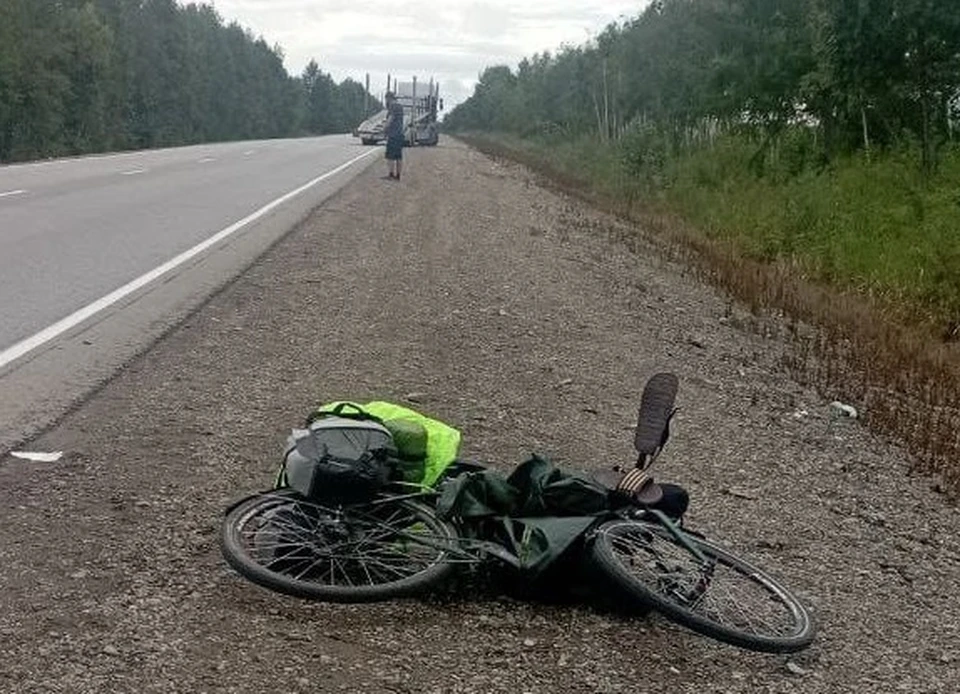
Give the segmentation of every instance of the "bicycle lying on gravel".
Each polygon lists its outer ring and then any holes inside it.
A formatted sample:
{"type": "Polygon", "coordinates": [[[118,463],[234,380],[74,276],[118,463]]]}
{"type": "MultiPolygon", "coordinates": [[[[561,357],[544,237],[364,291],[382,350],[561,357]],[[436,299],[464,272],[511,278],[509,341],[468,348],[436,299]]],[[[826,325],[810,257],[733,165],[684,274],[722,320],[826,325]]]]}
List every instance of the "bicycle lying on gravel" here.
{"type": "MultiPolygon", "coordinates": [[[[815,636],[815,622],[800,600],[769,574],[689,529],[659,507],[664,489],[653,481],[649,471],[668,440],[679,380],[671,374],[657,374],[648,381],[643,393],[634,441],[639,462],[615,483],[604,486],[604,504],[589,513],[569,517],[512,519],[488,514],[473,518],[454,502],[457,491],[488,474],[487,467],[455,463],[432,489],[396,484],[366,502],[346,504],[314,501],[286,488],[247,497],[227,510],[223,523],[222,551],[229,564],[246,578],[269,589],[304,598],[336,602],[380,601],[413,595],[437,587],[461,567],[497,561],[515,566],[531,551],[544,550],[547,534],[537,534],[552,521],[559,521],[563,539],[562,553],[584,566],[592,580],[627,606],[649,611],[650,607],[669,619],[705,635],[747,649],[768,652],[794,652],[809,646],[815,636]]],[[[571,479],[580,484],[594,484],[550,472],[568,494],[571,479]]],[[[544,469],[542,461],[530,469],[544,469]]],[[[491,495],[486,491],[470,500],[491,495]]]]}

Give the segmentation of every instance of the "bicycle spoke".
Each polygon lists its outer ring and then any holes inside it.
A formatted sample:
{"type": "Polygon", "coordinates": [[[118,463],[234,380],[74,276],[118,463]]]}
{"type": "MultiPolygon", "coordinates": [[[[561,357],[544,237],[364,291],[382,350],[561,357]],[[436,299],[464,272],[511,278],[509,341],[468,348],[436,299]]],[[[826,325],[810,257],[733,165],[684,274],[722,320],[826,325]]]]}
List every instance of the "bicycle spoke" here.
{"type": "Polygon", "coordinates": [[[375,585],[374,579],[369,570],[366,563],[361,563],[361,567],[363,568],[364,573],[367,578],[368,585],[375,585]]]}
{"type": "MultiPolygon", "coordinates": [[[[296,551],[283,556],[272,558],[264,565],[271,569],[275,565],[284,565],[296,556],[296,551]]],[[[309,559],[305,557],[300,557],[294,565],[298,565],[309,561],[309,559]]],[[[286,570],[289,571],[289,566],[286,570]]]]}

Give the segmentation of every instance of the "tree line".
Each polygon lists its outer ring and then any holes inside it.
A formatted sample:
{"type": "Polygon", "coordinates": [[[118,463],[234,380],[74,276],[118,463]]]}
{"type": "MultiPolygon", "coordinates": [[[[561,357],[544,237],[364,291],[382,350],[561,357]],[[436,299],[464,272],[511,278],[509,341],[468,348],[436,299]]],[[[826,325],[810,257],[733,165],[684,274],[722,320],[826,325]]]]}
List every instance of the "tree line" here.
{"type": "Polygon", "coordinates": [[[363,118],[365,105],[379,107],[360,84],[348,79],[338,84],[313,61],[299,77],[291,77],[284,68],[282,51],[235,23],[226,24],[211,5],[199,3],[180,5],[174,0],[0,0],[0,162],[102,151],[182,145],[201,142],[347,132],[363,118]]]}
{"type": "Polygon", "coordinates": [[[933,170],[942,147],[955,138],[960,92],[960,15],[955,0],[656,0],[634,19],[609,26],[591,43],[525,58],[515,69],[501,65],[483,71],[473,96],[448,115],[444,123],[451,130],[496,130],[524,135],[593,132],[602,140],[616,139],[633,130],[654,130],[669,139],[673,147],[712,141],[719,133],[747,130],[759,139],[758,161],[773,156],[786,137],[800,129],[813,136],[804,146],[820,161],[852,151],[870,152],[893,145],[911,142],[921,149],[924,169],[933,170]]]}

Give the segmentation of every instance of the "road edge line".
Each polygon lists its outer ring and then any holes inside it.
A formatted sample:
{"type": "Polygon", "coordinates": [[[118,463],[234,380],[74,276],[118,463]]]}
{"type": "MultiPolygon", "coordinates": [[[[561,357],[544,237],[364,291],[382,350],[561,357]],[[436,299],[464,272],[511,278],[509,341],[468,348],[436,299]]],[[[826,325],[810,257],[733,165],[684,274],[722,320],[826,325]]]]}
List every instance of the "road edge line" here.
{"type": "Polygon", "coordinates": [[[75,327],[197,256],[247,226],[263,217],[275,209],[325,180],[341,172],[377,151],[373,149],[353,158],[276,199],[177,256],[80,309],[33,335],[0,352],[0,370],[75,327]]]}

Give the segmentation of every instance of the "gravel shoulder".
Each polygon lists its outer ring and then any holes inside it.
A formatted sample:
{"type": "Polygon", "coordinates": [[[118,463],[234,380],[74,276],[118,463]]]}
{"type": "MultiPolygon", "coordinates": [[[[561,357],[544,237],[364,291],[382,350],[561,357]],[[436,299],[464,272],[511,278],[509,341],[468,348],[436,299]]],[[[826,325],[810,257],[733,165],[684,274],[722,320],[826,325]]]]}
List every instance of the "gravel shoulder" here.
{"type": "Polygon", "coordinates": [[[831,418],[828,400],[790,379],[783,364],[791,349],[775,319],[758,320],[674,263],[643,232],[542,187],[525,168],[496,162],[448,138],[439,147],[409,150],[402,183],[381,180],[383,166],[374,166],[321,207],[247,271],[32,445],[35,450],[64,450],[66,458],[52,465],[0,459],[0,692],[437,692],[947,692],[960,690],[960,513],[933,489],[932,479],[911,475],[909,454],[868,434],[855,420],[831,418]],[[693,498],[689,524],[772,570],[813,605],[822,629],[813,648],[789,658],[740,652],[654,618],[631,620],[576,606],[551,606],[498,598],[410,601],[361,606],[312,604],[269,593],[232,574],[220,557],[216,536],[224,508],[242,496],[269,486],[286,433],[320,400],[414,397],[416,406],[462,428],[466,455],[508,469],[536,450],[573,469],[593,471],[631,459],[630,430],[646,377],[665,368],[681,376],[678,417],[659,475],[687,486],[693,498]]]}

